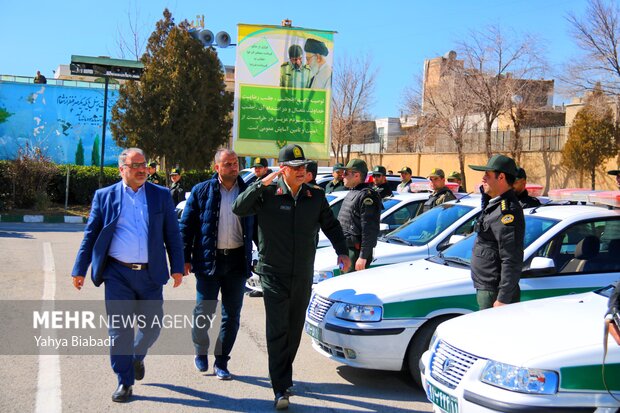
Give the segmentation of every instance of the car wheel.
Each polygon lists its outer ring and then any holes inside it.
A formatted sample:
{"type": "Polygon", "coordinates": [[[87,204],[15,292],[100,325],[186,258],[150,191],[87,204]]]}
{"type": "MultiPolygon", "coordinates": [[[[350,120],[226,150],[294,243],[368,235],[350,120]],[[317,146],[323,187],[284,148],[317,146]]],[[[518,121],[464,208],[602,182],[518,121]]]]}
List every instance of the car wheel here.
{"type": "Polygon", "coordinates": [[[410,342],[407,354],[407,366],[411,377],[416,385],[421,388],[422,386],[422,382],[420,373],[419,362],[423,353],[429,348],[430,341],[438,325],[455,316],[440,316],[432,319],[426,322],[415,334],[410,342]]]}

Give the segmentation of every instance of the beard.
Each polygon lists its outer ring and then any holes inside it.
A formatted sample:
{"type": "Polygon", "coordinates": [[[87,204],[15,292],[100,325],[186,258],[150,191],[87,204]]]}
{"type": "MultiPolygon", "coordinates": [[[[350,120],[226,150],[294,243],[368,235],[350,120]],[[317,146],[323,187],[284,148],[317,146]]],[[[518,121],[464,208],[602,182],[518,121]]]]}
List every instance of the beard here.
{"type": "Polygon", "coordinates": [[[317,59],[315,59],[309,64],[310,70],[310,75],[313,76],[317,74],[319,70],[320,66],[317,61],[317,59]]]}

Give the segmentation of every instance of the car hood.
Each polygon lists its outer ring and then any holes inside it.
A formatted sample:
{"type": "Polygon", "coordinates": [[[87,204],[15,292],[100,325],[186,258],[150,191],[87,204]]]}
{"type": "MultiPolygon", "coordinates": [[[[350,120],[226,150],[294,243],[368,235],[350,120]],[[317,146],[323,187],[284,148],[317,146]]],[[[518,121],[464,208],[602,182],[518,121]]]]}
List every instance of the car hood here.
{"type": "MultiPolygon", "coordinates": [[[[607,298],[592,292],[518,303],[473,313],[447,321],[438,327],[438,337],[461,350],[480,357],[518,366],[537,366],[544,369],[546,364],[551,367],[566,364],[566,360],[578,360],[586,354],[598,354],[598,358],[602,357],[603,321],[607,308],[607,298]],[[561,364],[556,360],[564,360],[561,364]]],[[[620,360],[620,348],[611,340],[609,347],[614,350],[620,360]]]]}
{"type": "MultiPolygon", "coordinates": [[[[428,249],[427,245],[414,247],[401,244],[388,243],[379,241],[373,251],[373,261],[372,266],[391,264],[397,262],[407,261],[419,258],[424,258],[428,256],[428,249]]],[[[316,253],[314,267],[314,271],[334,271],[337,267],[337,255],[333,248],[319,248],[316,253]]]]}
{"type": "Polygon", "coordinates": [[[367,270],[346,274],[323,281],[314,287],[314,292],[324,298],[354,304],[381,305],[387,303],[449,295],[451,286],[466,284],[473,291],[471,283],[469,268],[442,265],[424,259],[372,268],[367,270]]]}

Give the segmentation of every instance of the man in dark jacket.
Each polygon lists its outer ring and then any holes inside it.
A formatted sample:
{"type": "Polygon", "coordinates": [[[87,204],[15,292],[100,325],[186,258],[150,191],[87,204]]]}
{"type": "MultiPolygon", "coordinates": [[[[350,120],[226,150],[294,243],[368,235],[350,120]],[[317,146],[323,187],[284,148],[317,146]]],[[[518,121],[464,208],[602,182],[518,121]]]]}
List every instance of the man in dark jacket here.
{"type": "Polygon", "coordinates": [[[379,193],[364,182],[368,171],[366,162],[361,159],[353,159],[347,164],[344,178],[345,186],[350,190],[343,201],[338,217],[345,236],[352,265],[351,271],[359,271],[369,267],[373,257],[373,250],[376,245],[379,233],[380,219],[382,204],[379,193]]]}
{"type": "Polygon", "coordinates": [[[372,172],[373,180],[374,184],[373,188],[377,191],[382,199],[387,197],[392,196],[393,192],[390,188],[388,181],[387,183],[386,168],[383,166],[379,165],[375,166],[372,172]]]}
{"type": "Polygon", "coordinates": [[[477,237],[473,249],[471,261],[471,274],[477,293],[477,299],[480,310],[521,301],[519,283],[523,265],[523,251],[525,226],[523,212],[512,188],[518,170],[513,159],[502,155],[494,155],[485,166],[468,166],[472,169],[485,172],[483,179],[483,210],[476,224],[477,237]]]}
{"type": "Polygon", "coordinates": [[[431,187],[433,191],[426,202],[424,203],[422,212],[425,212],[438,205],[456,199],[455,195],[452,192],[446,185],[444,170],[435,167],[428,176],[431,182],[431,187]]]}
{"type": "Polygon", "coordinates": [[[338,191],[344,191],[348,189],[344,185],[343,179],[344,169],[344,165],[341,163],[336,163],[333,168],[332,175],[334,179],[332,181],[328,182],[325,188],[325,193],[327,194],[338,191]]]}
{"type": "Polygon", "coordinates": [[[517,173],[515,181],[513,187],[515,194],[520,204],[523,209],[528,208],[536,207],[541,205],[541,202],[536,198],[529,195],[527,189],[526,190],[527,178],[526,172],[522,167],[517,167],[517,173]]]}
{"type": "Polygon", "coordinates": [[[238,197],[232,211],[241,216],[257,215],[259,228],[259,261],[254,270],[261,277],[266,313],[266,331],[270,378],[275,396],[275,407],[282,410],[288,407],[290,394],[288,390],[292,385],[292,365],[299,346],[313,281],[313,271],[316,248],[316,238],[319,228],[327,235],[339,256],[338,261],[346,271],[350,265],[344,237],[341,228],[330,209],[323,191],[304,184],[307,161],[299,145],[289,144],[282,148],[279,154],[280,170],[254,183],[238,197]],[[277,183],[273,180],[280,175],[277,183]]]}
{"type": "MultiPolygon", "coordinates": [[[[252,244],[253,217],[240,218],[232,212],[232,205],[236,198],[247,188],[240,176],[238,160],[235,152],[228,149],[219,149],[215,156],[215,173],[212,178],[193,187],[185,207],[180,225],[184,247],[186,275],[192,268],[195,274],[197,294],[194,316],[195,320],[207,320],[214,312],[220,290],[222,299],[222,313],[221,326],[215,353],[214,373],[218,379],[228,380],[232,378],[228,368],[229,355],[233,347],[238,331],[246,279],[250,276],[252,244]]],[[[192,332],[192,337],[196,351],[195,366],[199,371],[204,372],[208,369],[207,351],[209,347],[208,322],[195,322],[192,332]]]]}
{"type": "Polygon", "coordinates": [[[179,204],[180,202],[185,200],[185,192],[181,185],[181,172],[180,168],[174,168],[171,173],[170,177],[172,184],[169,189],[175,206],[179,204]]]}

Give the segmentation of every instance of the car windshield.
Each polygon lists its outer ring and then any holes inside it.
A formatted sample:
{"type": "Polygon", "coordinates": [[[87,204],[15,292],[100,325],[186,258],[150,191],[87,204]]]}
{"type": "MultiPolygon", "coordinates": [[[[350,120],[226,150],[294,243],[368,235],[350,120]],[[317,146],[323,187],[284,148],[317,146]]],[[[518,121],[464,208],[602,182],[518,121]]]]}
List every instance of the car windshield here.
{"type": "Polygon", "coordinates": [[[386,242],[403,243],[412,246],[421,246],[430,242],[452,224],[472,210],[474,207],[458,204],[442,204],[420,215],[388,234],[385,238],[386,242]]]}
{"type": "MultiPolygon", "coordinates": [[[[558,220],[557,220],[526,215],[525,218],[524,248],[526,248],[543,234],[559,222],[558,220]]],[[[471,262],[471,258],[474,242],[476,238],[476,233],[472,233],[471,235],[443,251],[437,258],[445,260],[452,260],[468,264],[471,262]]]]}
{"type": "Polygon", "coordinates": [[[395,199],[391,198],[387,198],[383,200],[383,210],[386,211],[396,205],[400,203],[402,201],[395,199]]]}

